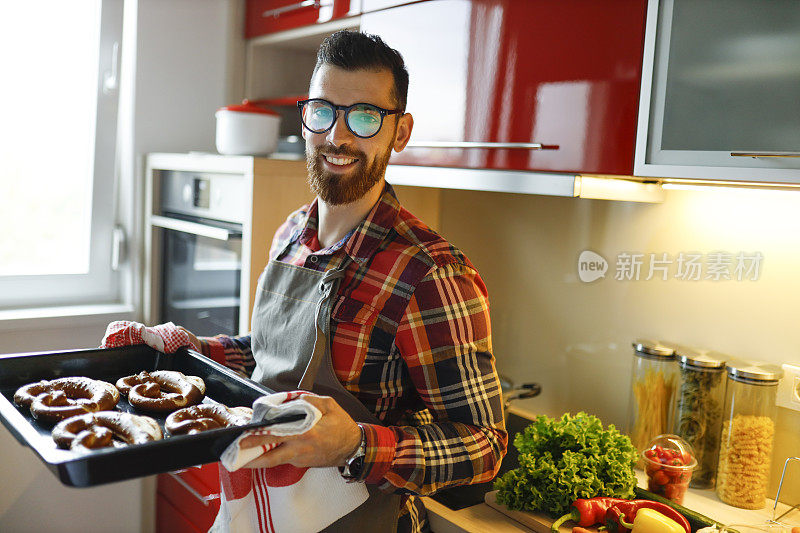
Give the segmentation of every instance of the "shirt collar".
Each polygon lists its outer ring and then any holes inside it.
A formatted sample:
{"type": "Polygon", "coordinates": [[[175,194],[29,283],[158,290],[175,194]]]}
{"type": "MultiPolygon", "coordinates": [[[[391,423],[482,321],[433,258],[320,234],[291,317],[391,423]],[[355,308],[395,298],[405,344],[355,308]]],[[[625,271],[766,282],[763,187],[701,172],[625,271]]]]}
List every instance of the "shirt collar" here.
{"type": "MultiPolygon", "coordinates": [[[[390,184],[385,183],[383,191],[378,201],[361,223],[352,230],[337,243],[323,251],[331,254],[341,248],[354,260],[360,263],[367,261],[375,252],[380,244],[388,234],[395,222],[400,211],[400,204],[394,191],[390,184]]],[[[296,237],[299,243],[309,246],[317,235],[318,227],[318,199],[315,199],[310,206],[306,215],[306,220],[302,224],[302,229],[296,237]]]]}

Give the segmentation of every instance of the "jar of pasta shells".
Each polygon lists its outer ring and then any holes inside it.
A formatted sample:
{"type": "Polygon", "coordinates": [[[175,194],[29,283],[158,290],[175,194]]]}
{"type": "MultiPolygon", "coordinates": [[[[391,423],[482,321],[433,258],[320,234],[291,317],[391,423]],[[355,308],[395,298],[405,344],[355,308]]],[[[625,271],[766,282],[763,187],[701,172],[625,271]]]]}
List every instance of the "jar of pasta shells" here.
{"type": "Polygon", "coordinates": [[[628,422],[628,433],[635,448],[640,451],[645,449],[653,438],[659,435],[671,433],[677,376],[677,370],[675,362],[674,349],[669,345],[656,341],[639,339],[633,342],[634,354],[628,422]]]}
{"type": "Polygon", "coordinates": [[[779,366],[750,361],[728,363],[726,367],[728,373],[717,474],[717,494],[724,503],[744,509],[760,509],[765,507],[775,432],[777,386],[783,371],[779,366]]]}
{"type": "Polygon", "coordinates": [[[723,409],[725,398],[726,379],[725,364],[728,356],[715,352],[677,346],[675,352],[678,365],[679,379],[676,396],[674,432],[685,440],[693,447],[698,464],[691,477],[690,487],[706,489],[714,487],[718,462],[723,409]]]}

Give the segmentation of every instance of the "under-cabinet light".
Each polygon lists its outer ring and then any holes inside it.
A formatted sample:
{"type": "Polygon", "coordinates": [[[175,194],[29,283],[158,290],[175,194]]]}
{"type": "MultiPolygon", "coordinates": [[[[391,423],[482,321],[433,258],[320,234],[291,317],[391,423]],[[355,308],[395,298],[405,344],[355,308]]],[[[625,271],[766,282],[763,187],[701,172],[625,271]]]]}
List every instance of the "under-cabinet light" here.
{"type": "Polygon", "coordinates": [[[574,196],[586,199],[594,199],[656,203],[664,202],[666,194],[659,183],[638,181],[613,177],[577,175],[574,182],[574,196]]]}
{"type": "Polygon", "coordinates": [[[715,190],[747,189],[760,190],[793,191],[800,191],[800,184],[787,184],[755,182],[735,181],[735,182],[712,180],[678,179],[671,178],[662,180],[662,188],[666,190],[710,191],[715,190]]]}

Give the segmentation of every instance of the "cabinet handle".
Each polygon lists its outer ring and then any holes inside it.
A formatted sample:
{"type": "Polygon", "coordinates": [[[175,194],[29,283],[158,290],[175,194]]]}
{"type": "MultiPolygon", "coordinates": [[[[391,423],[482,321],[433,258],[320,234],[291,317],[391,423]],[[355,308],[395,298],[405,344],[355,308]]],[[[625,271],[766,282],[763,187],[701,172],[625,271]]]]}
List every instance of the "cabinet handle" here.
{"type": "Polygon", "coordinates": [[[422,147],[429,148],[453,148],[462,149],[466,148],[475,149],[515,149],[538,150],[552,150],[560,148],[556,145],[546,145],[539,143],[492,142],[446,141],[441,142],[437,141],[421,141],[413,142],[407,143],[406,147],[418,148],[422,147]]]}
{"type": "Polygon", "coordinates": [[[209,506],[209,502],[216,500],[220,498],[220,494],[215,494],[204,496],[198,492],[190,485],[177,474],[178,473],[168,472],[167,474],[183,487],[193,496],[197,499],[205,506],[209,506]]]}
{"type": "Polygon", "coordinates": [[[221,228],[157,215],[151,215],[151,224],[154,226],[190,234],[202,236],[218,240],[227,241],[233,238],[242,236],[236,232],[221,228]]]}
{"type": "Polygon", "coordinates": [[[269,17],[278,18],[281,14],[299,10],[304,8],[311,7],[319,10],[322,7],[326,7],[332,5],[332,0],[304,0],[304,1],[265,11],[262,13],[262,17],[269,17]]]}
{"type": "Polygon", "coordinates": [[[800,157],[800,152],[793,152],[731,152],[729,156],[736,157],[749,157],[758,158],[762,157],[771,158],[781,158],[785,157],[789,158],[794,157],[800,157]]]}

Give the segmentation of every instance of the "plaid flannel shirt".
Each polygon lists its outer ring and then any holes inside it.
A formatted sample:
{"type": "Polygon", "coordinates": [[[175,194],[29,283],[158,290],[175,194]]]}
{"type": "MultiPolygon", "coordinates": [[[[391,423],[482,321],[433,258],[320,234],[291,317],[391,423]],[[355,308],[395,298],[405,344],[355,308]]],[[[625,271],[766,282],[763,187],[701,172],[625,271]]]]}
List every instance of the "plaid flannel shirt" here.
{"type": "MultiPolygon", "coordinates": [[[[343,386],[366,406],[385,426],[365,425],[367,444],[363,480],[387,491],[397,490],[408,495],[402,508],[398,531],[418,531],[426,527],[425,514],[417,495],[427,495],[445,487],[488,481],[495,475],[507,446],[500,387],[492,353],[488,299],[485,285],[467,257],[403,208],[388,183],[379,201],[361,224],[336,244],[321,250],[317,235],[317,203],[302,207],[288,218],[274,237],[269,258],[321,271],[338,266],[346,253],[353,259],[348,266],[331,313],[331,355],[335,373],[343,386]]],[[[250,336],[201,338],[201,350],[207,355],[250,376],[255,366],[250,346],[250,336]]]]}

